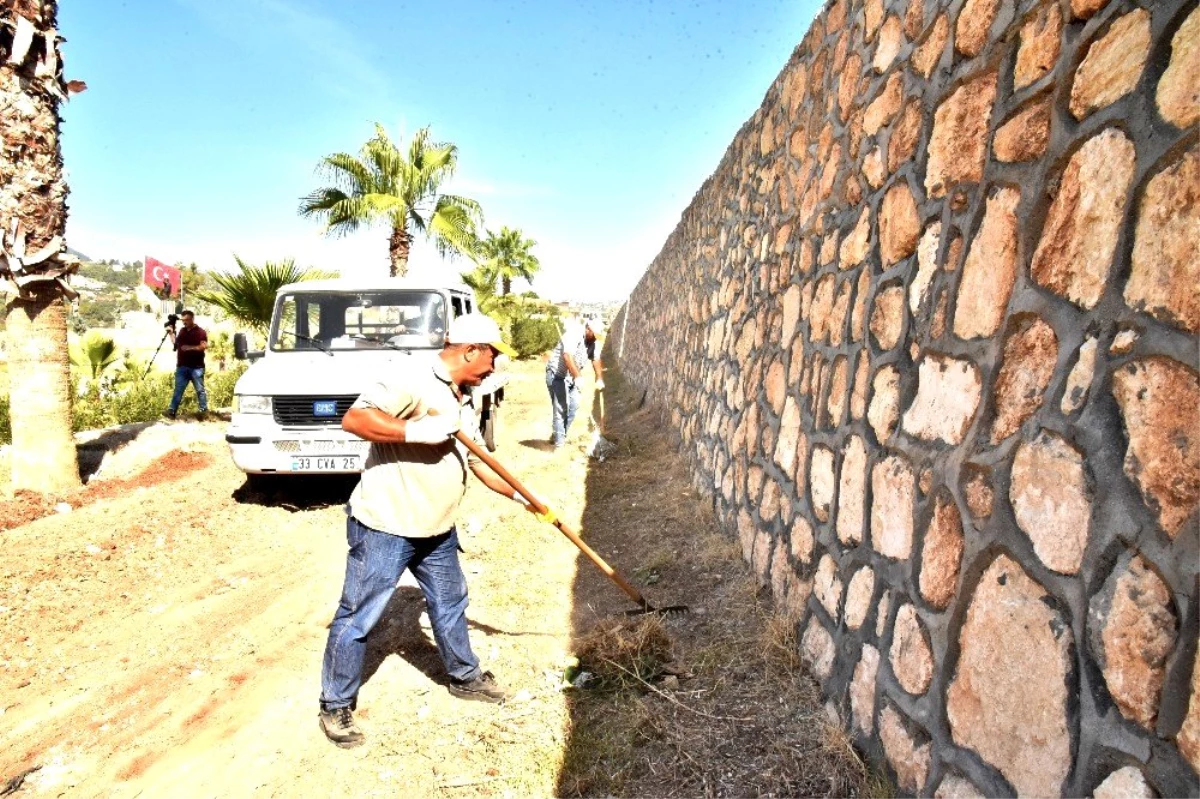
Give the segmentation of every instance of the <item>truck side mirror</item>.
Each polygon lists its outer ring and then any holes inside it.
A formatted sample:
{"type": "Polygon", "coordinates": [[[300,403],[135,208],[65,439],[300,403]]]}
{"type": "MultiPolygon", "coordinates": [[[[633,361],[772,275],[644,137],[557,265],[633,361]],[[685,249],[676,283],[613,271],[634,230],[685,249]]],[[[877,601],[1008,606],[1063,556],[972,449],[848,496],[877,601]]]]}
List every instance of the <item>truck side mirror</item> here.
{"type": "Polygon", "coordinates": [[[247,339],[245,333],[239,332],[234,335],[233,341],[234,353],[236,359],[241,360],[246,360],[248,356],[248,348],[247,339]]]}

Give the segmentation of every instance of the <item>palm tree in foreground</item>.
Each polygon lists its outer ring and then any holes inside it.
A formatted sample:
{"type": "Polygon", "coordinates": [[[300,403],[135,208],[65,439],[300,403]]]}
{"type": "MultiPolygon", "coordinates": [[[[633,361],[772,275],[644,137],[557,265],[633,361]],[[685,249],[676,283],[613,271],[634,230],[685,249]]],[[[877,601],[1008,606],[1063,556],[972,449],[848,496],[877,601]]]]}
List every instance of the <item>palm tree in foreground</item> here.
{"type": "Polygon", "coordinates": [[[51,495],[80,487],[77,456],[73,434],[65,297],[75,296],[65,282],[79,264],[67,255],[64,241],[67,191],[60,148],[60,101],[71,91],[83,90],[82,82],[66,82],[61,73],[55,0],[0,0],[0,29],[14,32],[5,39],[8,50],[0,67],[0,109],[4,109],[0,137],[4,157],[0,159],[0,275],[9,278],[4,284],[18,287],[8,295],[6,320],[11,434],[11,487],[51,495]]]}
{"type": "Polygon", "coordinates": [[[290,283],[308,280],[335,277],[333,273],[296,266],[292,258],[277,262],[268,261],[259,266],[249,263],[234,255],[239,271],[228,274],[213,273],[208,276],[218,286],[216,290],[207,289],[196,292],[195,298],[218,307],[227,314],[260,334],[265,334],[270,325],[276,295],[279,288],[290,283]]]}
{"type": "Polygon", "coordinates": [[[429,127],[419,129],[412,138],[406,157],[390,139],[381,125],[376,124],[376,135],[365,143],[358,157],[345,153],[336,153],[323,158],[317,170],[334,184],[318,189],[302,199],[299,212],[304,217],[317,217],[325,222],[327,233],[342,235],[355,231],[361,226],[382,222],[390,226],[389,253],[391,277],[405,276],[415,231],[431,239],[441,256],[474,255],[477,229],[483,222],[478,202],[465,197],[440,193],[440,187],[455,172],[459,148],[455,144],[430,142],[429,127]]]}
{"type": "Polygon", "coordinates": [[[513,278],[522,278],[531,282],[534,274],[540,269],[540,261],[531,252],[532,247],[536,245],[536,241],[523,237],[522,232],[504,226],[498,235],[492,231],[487,231],[487,238],[479,243],[480,267],[484,276],[490,276],[492,283],[498,277],[501,283],[500,296],[508,296],[511,292],[511,286],[513,278]]]}

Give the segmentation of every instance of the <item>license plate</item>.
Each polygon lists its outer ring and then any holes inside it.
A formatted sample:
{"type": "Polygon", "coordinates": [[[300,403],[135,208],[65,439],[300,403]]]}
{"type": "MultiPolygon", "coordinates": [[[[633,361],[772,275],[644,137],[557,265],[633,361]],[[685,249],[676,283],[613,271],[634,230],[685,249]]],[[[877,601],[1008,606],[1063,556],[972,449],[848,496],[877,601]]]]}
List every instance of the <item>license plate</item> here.
{"type": "Polygon", "coordinates": [[[360,457],[356,455],[336,455],[334,456],[296,456],[291,459],[291,471],[322,472],[361,471],[360,457]]]}
{"type": "Polygon", "coordinates": [[[313,402],[313,413],[314,417],[330,417],[337,416],[336,401],[332,400],[320,400],[313,402]]]}

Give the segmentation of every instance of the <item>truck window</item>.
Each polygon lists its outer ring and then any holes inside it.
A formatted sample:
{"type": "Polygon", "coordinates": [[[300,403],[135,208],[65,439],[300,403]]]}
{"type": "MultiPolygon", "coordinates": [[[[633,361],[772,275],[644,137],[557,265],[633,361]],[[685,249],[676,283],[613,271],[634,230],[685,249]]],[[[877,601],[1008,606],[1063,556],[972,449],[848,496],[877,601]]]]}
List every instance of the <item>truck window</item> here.
{"type": "Polygon", "coordinates": [[[445,303],[439,293],[420,291],[366,291],[362,292],[298,292],[279,297],[271,337],[271,349],[282,351],[324,349],[333,350],[423,349],[443,347],[445,331],[445,303]]]}
{"type": "Polygon", "coordinates": [[[451,297],[451,302],[454,314],[454,319],[464,314],[463,304],[463,298],[457,296],[451,297]]]}

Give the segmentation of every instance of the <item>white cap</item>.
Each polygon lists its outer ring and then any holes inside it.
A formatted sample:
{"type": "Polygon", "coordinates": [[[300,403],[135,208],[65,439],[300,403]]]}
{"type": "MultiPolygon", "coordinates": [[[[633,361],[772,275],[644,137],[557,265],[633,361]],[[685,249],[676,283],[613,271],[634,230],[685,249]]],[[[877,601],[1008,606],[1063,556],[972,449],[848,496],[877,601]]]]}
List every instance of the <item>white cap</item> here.
{"type": "Polygon", "coordinates": [[[503,342],[498,324],[492,319],[483,313],[472,313],[459,316],[451,322],[450,329],[446,339],[448,343],[459,344],[488,344],[500,352],[511,357],[516,357],[517,353],[512,347],[503,342]]]}

